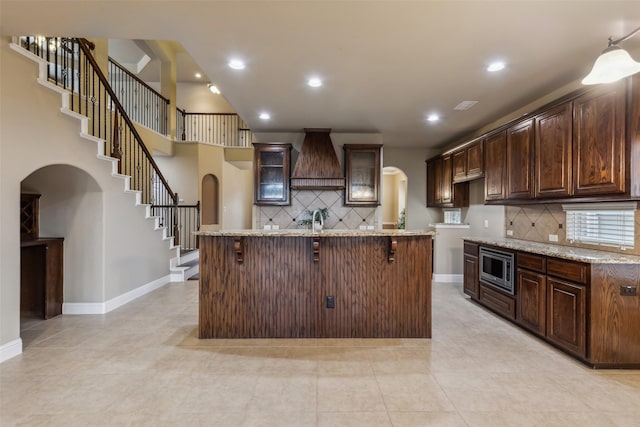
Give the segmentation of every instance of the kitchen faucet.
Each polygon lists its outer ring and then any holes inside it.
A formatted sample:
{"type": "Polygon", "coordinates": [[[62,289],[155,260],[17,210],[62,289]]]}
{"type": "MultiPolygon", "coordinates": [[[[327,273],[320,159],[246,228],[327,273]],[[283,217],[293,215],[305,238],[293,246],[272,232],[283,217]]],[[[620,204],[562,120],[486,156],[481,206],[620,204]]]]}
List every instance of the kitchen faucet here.
{"type": "Polygon", "coordinates": [[[319,209],[317,209],[313,211],[312,216],[312,232],[321,231],[323,227],[324,223],[323,215],[319,209]],[[318,214],[319,218],[319,226],[316,230],[316,214],[318,214]]]}

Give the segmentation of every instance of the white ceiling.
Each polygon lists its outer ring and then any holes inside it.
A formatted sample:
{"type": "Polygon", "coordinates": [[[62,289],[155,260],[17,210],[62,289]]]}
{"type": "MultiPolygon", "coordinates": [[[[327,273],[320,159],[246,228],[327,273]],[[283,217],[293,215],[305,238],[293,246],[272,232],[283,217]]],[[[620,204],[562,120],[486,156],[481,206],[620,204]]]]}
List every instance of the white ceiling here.
{"type": "MultiPolygon", "coordinates": [[[[640,26],[640,1],[255,1],[62,1],[0,0],[1,20],[0,30],[3,35],[55,35],[140,40],[177,40],[254,131],[298,131],[306,127],[328,127],[337,132],[381,132],[385,146],[410,147],[437,147],[467,134],[552,91],[581,79],[590,69],[597,55],[605,48],[609,36],[617,38],[640,26]],[[489,75],[484,68],[494,59],[506,60],[506,70],[489,75]],[[238,73],[225,64],[233,56],[244,58],[248,68],[238,73]],[[311,89],[304,82],[315,73],[325,80],[323,88],[311,89]],[[472,109],[461,112],[452,109],[463,100],[480,101],[472,109]],[[433,111],[443,115],[438,124],[428,124],[424,117],[433,111]],[[256,118],[261,111],[268,111],[272,118],[267,123],[256,118]]],[[[640,61],[640,34],[621,45],[640,61]]]]}

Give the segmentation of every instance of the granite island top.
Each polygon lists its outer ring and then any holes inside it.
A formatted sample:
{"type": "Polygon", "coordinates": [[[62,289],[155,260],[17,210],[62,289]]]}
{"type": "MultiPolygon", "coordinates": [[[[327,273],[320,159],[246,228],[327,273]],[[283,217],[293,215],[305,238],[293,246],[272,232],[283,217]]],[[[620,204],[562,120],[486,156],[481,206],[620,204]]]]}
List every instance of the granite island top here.
{"type": "Polygon", "coordinates": [[[271,237],[357,237],[404,236],[433,236],[436,231],[422,230],[381,230],[375,231],[336,229],[325,229],[319,232],[313,232],[308,229],[283,229],[277,230],[245,229],[243,230],[228,230],[208,231],[206,230],[194,232],[193,235],[206,236],[224,236],[271,237]]]}
{"type": "Polygon", "coordinates": [[[492,245],[508,249],[571,260],[587,263],[620,264],[640,264],[640,256],[631,255],[574,247],[521,240],[509,238],[466,237],[465,236],[464,240],[492,245]]]}

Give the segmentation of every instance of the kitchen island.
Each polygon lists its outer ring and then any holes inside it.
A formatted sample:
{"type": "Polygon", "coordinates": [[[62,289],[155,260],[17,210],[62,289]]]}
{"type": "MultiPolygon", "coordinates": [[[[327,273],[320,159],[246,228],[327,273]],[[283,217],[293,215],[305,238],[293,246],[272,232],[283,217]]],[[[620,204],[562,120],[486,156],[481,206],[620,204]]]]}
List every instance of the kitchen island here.
{"type": "Polygon", "coordinates": [[[327,230],[317,233],[306,230],[241,230],[235,231],[198,232],[200,245],[199,338],[206,338],[427,338],[431,338],[431,285],[432,265],[431,240],[433,231],[377,231],[327,230]]]}

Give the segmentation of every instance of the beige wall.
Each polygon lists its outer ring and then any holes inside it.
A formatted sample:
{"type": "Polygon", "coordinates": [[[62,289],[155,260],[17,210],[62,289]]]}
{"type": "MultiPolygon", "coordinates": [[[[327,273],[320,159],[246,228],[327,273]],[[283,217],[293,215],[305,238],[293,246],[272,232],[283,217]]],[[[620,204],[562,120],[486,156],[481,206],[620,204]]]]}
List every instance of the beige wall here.
{"type": "MultiPolygon", "coordinates": [[[[123,193],[124,185],[123,179],[111,177],[112,166],[110,162],[97,159],[97,144],[79,137],[80,122],[60,112],[61,96],[37,83],[38,65],[10,49],[7,40],[2,38],[0,48],[0,123],[0,170],[2,175],[0,189],[0,346],[19,340],[20,318],[19,308],[20,288],[19,200],[22,181],[34,172],[50,165],[68,165],[71,175],[63,173],[55,179],[47,176],[49,169],[33,176],[31,184],[47,194],[43,202],[48,215],[68,215],[70,207],[83,208],[88,204],[99,205],[96,186],[102,190],[102,221],[97,221],[94,225],[102,240],[102,256],[92,257],[101,250],[91,247],[87,252],[81,250],[88,226],[88,212],[75,212],[79,217],[77,222],[62,218],[58,221],[45,222],[47,232],[65,234],[65,267],[69,268],[71,276],[64,281],[75,280],[65,292],[66,302],[103,302],[168,275],[170,257],[176,253],[169,249],[170,242],[162,239],[162,232],[154,230],[154,221],[145,219],[145,208],[135,206],[135,193],[123,193]],[[85,180],[87,187],[59,191],[74,173],[85,180]],[[98,281],[85,282],[98,276],[98,281]],[[55,206],[68,202],[71,206],[55,206]],[[87,268],[86,277],[81,270],[87,268]]],[[[97,219],[101,214],[94,209],[97,219]]]]}
{"type": "Polygon", "coordinates": [[[178,83],[177,88],[177,106],[189,112],[220,113],[236,113],[232,107],[223,96],[214,94],[208,89],[207,84],[203,83],[178,83]]]}

